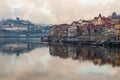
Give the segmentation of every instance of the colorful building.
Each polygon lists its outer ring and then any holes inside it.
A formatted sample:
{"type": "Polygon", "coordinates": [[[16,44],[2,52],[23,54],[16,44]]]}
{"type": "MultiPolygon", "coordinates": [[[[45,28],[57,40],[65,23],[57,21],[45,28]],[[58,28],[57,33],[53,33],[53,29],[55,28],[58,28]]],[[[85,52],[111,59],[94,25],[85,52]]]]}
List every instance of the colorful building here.
{"type": "Polygon", "coordinates": [[[115,25],[115,33],[116,37],[120,40],[120,23],[119,23],[115,25]]]}

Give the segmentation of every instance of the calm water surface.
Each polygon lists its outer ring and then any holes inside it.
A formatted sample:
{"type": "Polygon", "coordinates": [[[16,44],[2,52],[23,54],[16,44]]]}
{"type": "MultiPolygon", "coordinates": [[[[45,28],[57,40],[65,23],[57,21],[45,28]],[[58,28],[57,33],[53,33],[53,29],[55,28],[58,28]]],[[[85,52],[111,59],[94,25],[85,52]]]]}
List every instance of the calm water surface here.
{"type": "Polygon", "coordinates": [[[54,43],[50,43],[48,47],[48,44],[46,43],[40,43],[39,39],[0,39],[0,80],[119,80],[120,78],[120,49],[118,48],[114,48],[106,47],[108,48],[102,47],[81,46],[67,45],[62,45],[54,43]]]}

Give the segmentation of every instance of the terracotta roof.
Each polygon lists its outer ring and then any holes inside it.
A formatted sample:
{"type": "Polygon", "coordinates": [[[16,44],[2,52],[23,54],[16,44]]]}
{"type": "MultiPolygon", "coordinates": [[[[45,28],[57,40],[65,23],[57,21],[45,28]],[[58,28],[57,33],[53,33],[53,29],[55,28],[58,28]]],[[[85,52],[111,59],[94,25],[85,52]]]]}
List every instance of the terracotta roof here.
{"type": "Polygon", "coordinates": [[[110,18],[102,17],[101,19],[106,22],[107,21],[111,21],[111,19],[110,18]]]}
{"type": "MultiPolygon", "coordinates": [[[[111,19],[107,17],[102,17],[100,18],[104,21],[111,21],[111,19]]],[[[98,17],[94,17],[94,19],[98,19],[98,17]]]]}

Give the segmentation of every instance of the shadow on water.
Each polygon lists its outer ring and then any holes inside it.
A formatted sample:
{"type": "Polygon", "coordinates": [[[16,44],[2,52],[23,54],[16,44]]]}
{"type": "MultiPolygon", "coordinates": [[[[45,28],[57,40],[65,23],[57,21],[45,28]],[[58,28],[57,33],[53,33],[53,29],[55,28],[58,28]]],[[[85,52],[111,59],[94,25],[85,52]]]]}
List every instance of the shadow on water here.
{"type": "Polygon", "coordinates": [[[113,66],[113,67],[116,66],[120,66],[120,51],[119,47],[115,47],[117,48],[113,47],[114,48],[109,47],[103,47],[97,46],[99,47],[91,46],[79,46],[67,44],[51,43],[49,43],[49,47],[50,55],[57,57],[64,58],[62,59],[72,58],[73,60],[77,60],[81,62],[82,60],[82,62],[85,61],[90,61],[94,63],[94,65],[98,65],[100,66],[109,64],[113,66]]]}
{"type": "Polygon", "coordinates": [[[14,38],[16,39],[12,38],[1,38],[0,41],[0,51],[1,53],[0,54],[6,55],[4,54],[11,55],[15,54],[17,56],[21,55],[19,54],[27,53],[35,49],[35,48],[48,47],[48,44],[47,44],[40,42],[40,39],[38,38],[14,38]]]}

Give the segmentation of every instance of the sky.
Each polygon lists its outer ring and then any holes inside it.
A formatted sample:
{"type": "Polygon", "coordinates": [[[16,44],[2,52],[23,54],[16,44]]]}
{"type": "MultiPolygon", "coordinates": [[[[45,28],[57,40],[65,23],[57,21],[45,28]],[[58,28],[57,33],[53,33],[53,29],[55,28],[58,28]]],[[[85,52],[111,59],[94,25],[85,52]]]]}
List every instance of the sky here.
{"type": "Polygon", "coordinates": [[[120,0],[4,0],[0,0],[0,19],[7,19],[7,18],[11,19],[15,19],[17,17],[21,18],[19,19],[29,20],[35,23],[55,24],[66,23],[70,23],[75,20],[84,19],[93,19],[93,17],[98,16],[99,12],[100,13],[104,16],[108,16],[109,15],[113,12],[115,12],[120,13],[120,8],[119,6],[120,0]]]}

